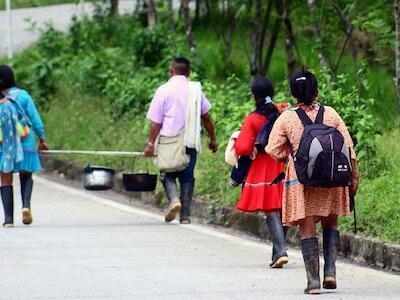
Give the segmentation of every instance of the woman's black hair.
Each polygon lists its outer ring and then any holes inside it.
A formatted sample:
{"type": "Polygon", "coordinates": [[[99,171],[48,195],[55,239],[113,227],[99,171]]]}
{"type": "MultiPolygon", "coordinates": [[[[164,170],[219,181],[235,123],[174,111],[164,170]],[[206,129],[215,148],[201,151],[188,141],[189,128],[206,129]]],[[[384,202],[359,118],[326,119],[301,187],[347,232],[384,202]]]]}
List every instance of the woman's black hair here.
{"type": "Polygon", "coordinates": [[[13,87],[16,86],[15,77],[12,68],[7,65],[0,65],[0,91],[8,89],[13,87]]]}
{"type": "Polygon", "coordinates": [[[274,104],[270,103],[266,103],[267,99],[265,98],[270,97],[272,101],[275,92],[273,84],[271,80],[265,77],[259,77],[255,79],[254,79],[251,85],[251,90],[254,96],[256,102],[256,106],[257,110],[262,110],[268,114],[278,112],[278,110],[274,104]]]}
{"type": "Polygon", "coordinates": [[[297,99],[298,103],[302,103],[308,105],[312,104],[316,97],[318,93],[318,83],[316,78],[314,74],[307,70],[303,68],[294,72],[290,79],[290,87],[292,95],[297,99]]]}

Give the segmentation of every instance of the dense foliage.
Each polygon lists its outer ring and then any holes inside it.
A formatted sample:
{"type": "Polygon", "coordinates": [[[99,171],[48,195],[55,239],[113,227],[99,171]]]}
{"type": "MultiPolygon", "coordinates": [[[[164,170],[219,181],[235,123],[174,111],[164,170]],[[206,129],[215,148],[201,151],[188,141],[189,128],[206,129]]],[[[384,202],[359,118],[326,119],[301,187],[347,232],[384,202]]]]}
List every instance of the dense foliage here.
{"type": "MultiPolygon", "coordinates": [[[[93,18],[79,21],[75,19],[68,33],[59,32],[50,25],[43,29],[41,37],[36,46],[26,51],[13,62],[21,86],[30,89],[41,106],[48,131],[49,142],[53,148],[138,150],[144,146],[147,127],[144,121],[145,113],[155,89],[166,80],[170,59],[177,54],[190,56],[194,63],[193,78],[202,81],[204,91],[213,104],[212,114],[216,124],[219,141],[222,149],[231,132],[239,128],[245,115],[254,109],[249,89],[250,79],[243,37],[249,35],[252,29],[251,22],[243,22],[232,42],[232,60],[228,65],[224,56],[226,49],[218,35],[209,31],[207,15],[195,21],[196,53],[191,52],[182,33],[184,26],[178,21],[175,34],[162,22],[152,30],[148,30],[142,17],[133,15],[110,17],[100,9],[93,18]]],[[[385,144],[387,137],[395,138],[400,132],[391,130],[396,117],[393,85],[389,60],[385,59],[391,52],[390,46],[376,39],[372,49],[381,55],[373,59],[360,53],[356,64],[348,51],[343,58],[340,67],[334,74],[330,68],[321,68],[316,49],[312,47],[315,39],[306,29],[313,20],[300,18],[297,39],[303,42],[298,45],[302,63],[314,70],[319,80],[320,91],[319,100],[336,108],[347,124],[353,136],[366,179],[362,184],[359,197],[360,225],[362,232],[392,241],[400,242],[400,230],[393,225],[398,219],[399,212],[396,205],[400,197],[397,187],[400,180],[398,146],[385,144]],[[390,229],[380,226],[386,218],[390,218],[390,229]],[[376,199],[384,194],[384,201],[376,199]],[[383,132],[385,137],[375,138],[383,132]],[[394,210],[388,214],[389,207],[394,210]]],[[[214,206],[221,202],[232,204],[236,202],[239,190],[230,188],[227,182],[229,168],[224,162],[221,150],[215,157],[204,150],[197,169],[197,194],[208,199],[214,206]]],[[[275,83],[278,92],[275,98],[276,102],[292,102],[287,83],[286,57],[284,53],[285,44],[281,40],[276,46],[268,73],[275,83]]],[[[378,29],[391,36],[386,19],[368,12],[371,19],[366,23],[363,15],[353,19],[354,24],[365,27],[368,37],[376,37],[378,29]]],[[[332,21],[323,37],[329,47],[326,56],[334,56],[334,27],[341,27],[332,21]]],[[[97,162],[125,169],[130,165],[127,161],[97,158],[97,162]]],[[[252,9],[241,11],[240,19],[252,17],[252,9]]],[[[295,12],[300,15],[304,14],[305,7],[300,6],[295,12]]],[[[351,223],[348,219],[344,221],[345,228],[350,229],[351,223]]],[[[327,9],[328,16],[333,19],[334,15],[331,9],[327,9]]],[[[354,14],[356,4],[348,10],[354,14]]],[[[220,22],[221,29],[228,24],[220,22]]]]}

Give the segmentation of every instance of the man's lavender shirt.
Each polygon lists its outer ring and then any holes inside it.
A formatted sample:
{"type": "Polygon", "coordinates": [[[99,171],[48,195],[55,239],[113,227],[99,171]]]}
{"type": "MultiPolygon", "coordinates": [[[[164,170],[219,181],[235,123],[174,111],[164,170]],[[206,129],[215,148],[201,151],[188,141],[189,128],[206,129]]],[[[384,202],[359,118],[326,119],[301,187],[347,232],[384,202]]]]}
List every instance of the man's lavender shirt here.
{"type": "MultiPolygon", "coordinates": [[[[146,118],[157,124],[162,124],[160,135],[165,136],[175,136],[181,132],[185,126],[186,114],[190,98],[190,90],[187,77],[180,75],[176,75],[168,79],[170,80],[158,88],[151,102],[149,110],[146,118]]],[[[201,99],[201,115],[207,114],[212,106],[202,92],[201,99]]]]}

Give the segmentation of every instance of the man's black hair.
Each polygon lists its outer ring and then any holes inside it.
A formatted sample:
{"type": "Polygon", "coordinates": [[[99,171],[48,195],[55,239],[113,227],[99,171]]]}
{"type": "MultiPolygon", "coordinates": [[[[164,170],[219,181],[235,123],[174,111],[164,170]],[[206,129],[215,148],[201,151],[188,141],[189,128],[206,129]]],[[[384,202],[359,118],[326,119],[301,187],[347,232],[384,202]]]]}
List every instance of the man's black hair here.
{"type": "Polygon", "coordinates": [[[316,78],[314,74],[304,68],[301,69],[294,72],[290,79],[290,87],[292,95],[297,99],[298,103],[302,103],[308,105],[312,104],[316,97],[318,93],[318,83],[316,78]]]}
{"type": "Polygon", "coordinates": [[[11,67],[7,65],[0,65],[0,91],[8,89],[13,87],[16,86],[15,78],[14,73],[11,67]]]}
{"type": "Polygon", "coordinates": [[[181,75],[188,76],[190,75],[190,60],[184,57],[177,57],[173,60],[172,67],[175,71],[177,75],[181,75]]]}
{"type": "Polygon", "coordinates": [[[271,80],[265,77],[259,77],[255,79],[254,79],[251,85],[251,90],[254,96],[256,103],[256,105],[257,109],[265,111],[268,114],[273,113],[278,111],[275,105],[271,103],[264,103],[266,102],[266,98],[269,97],[273,99],[275,91],[274,88],[273,84],[271,80]]]}

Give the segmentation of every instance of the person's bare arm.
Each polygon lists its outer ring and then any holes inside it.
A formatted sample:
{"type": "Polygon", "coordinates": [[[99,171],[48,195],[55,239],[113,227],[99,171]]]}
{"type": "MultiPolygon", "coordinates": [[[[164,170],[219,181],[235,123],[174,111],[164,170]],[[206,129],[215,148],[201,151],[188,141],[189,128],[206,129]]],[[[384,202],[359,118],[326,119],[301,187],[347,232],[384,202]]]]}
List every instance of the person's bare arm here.
{"type": "Polygon", "coordinates": [[[209,145],[209,149],[214,153],[218,150],[218,146],[215,133],[215,129],[211,116],[207,113],[203,115],[202,116],[202,120],[206,130],[208,133],[210,140],[209,145]]]}
{"type": "Polygon", "coordinates": [[[147,144],[144,150],[145,155],[148,156],[153,156],[154,154],[154,144],[156,139],[160,132],[162,124],[158,124],[153,122],[151,122],[151,126],[147,144]]]}

